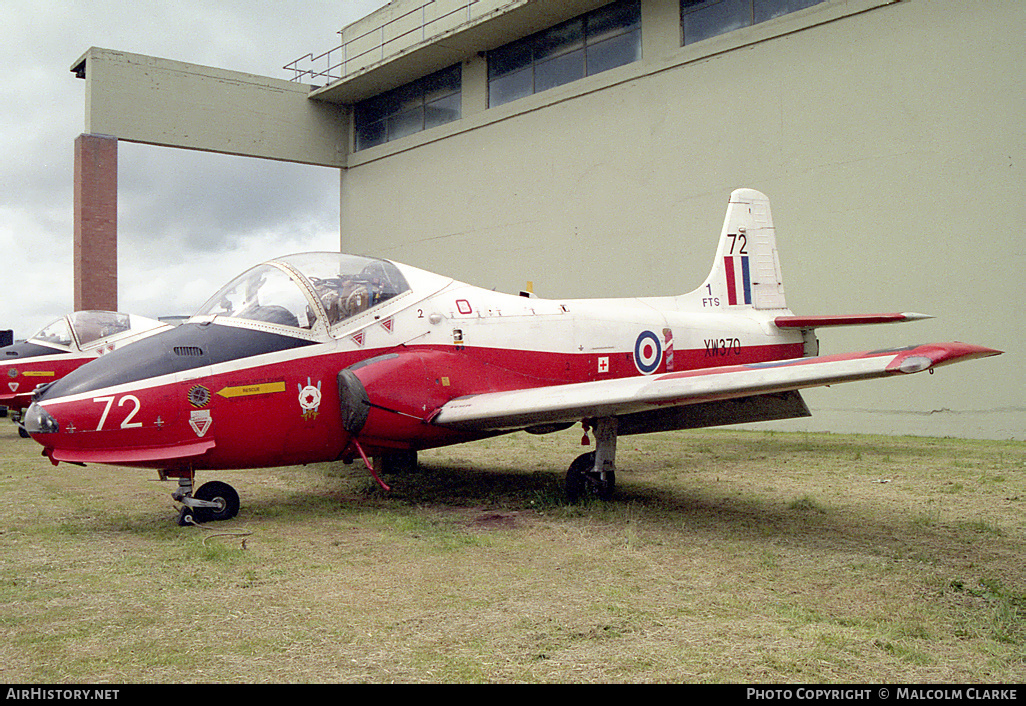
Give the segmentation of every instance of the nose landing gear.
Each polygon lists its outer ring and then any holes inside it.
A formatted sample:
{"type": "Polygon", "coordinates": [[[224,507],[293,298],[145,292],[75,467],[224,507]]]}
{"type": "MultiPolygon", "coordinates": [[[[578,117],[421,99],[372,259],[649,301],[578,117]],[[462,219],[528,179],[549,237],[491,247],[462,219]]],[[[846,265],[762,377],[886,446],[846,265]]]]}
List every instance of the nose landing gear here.
{"type": "Polygon", "coordinates": [[[193,494],[194,474],[192,470],[178,472],[168,471],[161,473],[161,480],[173,477],[178,478],[178,487],[172,494],[172,498],[183,505],[179,512],[178,525],[184,526],[231,519],[237,515],[240,507],[240,500],[237,491],[229,484],[218,481],[211,481],[202,485],[193,494]]]}

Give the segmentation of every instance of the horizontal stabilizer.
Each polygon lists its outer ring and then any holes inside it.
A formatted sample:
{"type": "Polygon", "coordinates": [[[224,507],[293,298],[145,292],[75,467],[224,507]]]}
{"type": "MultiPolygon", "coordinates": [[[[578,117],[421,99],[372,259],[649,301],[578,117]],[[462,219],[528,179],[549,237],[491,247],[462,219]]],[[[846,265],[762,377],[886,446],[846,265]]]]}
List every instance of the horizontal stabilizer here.
{"type": "Polygon", "coordinates": [[[802,329],[836,326],[849,326],[908,322],[934,318],[926,314],[910,312],[898,313],[864,314],[821,316],[779,316],[774,319],[775,325],[779,328],[802,329]]]}
{"type": "Polygon", "coordinates": [[[465,396],[450,401],[437,410],[428,421],[437,425],[463,430],[484,431],[507,431],[545,424],[573,422],[588,418],[628,415],[658,409],[782,392],[916,372],[965,360],[996,355],[1002,351],[973,345],[951,342],[892,349],[684,371],[654,376],[643,376],[465,396]]]}

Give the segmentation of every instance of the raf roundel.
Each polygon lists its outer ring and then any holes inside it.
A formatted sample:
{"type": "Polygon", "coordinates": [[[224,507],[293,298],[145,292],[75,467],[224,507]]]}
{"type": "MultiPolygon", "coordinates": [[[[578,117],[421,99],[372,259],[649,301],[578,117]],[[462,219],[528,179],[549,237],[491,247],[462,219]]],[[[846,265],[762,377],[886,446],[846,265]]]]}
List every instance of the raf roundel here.
{"type": "Polygon", "coordinates": [[[655,372],[661,363],[662,355],[662,351],[661,344],[657,336],[652,331],[643,331],[637,338],[634,349],[634,361],[637,368],[641,373],[647,375],[655,372]]]}

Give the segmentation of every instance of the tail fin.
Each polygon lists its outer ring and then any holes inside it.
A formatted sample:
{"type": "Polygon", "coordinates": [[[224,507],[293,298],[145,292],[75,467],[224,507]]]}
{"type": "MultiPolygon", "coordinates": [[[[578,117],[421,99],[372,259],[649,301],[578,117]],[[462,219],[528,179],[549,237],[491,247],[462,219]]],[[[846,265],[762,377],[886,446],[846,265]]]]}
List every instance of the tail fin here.
{"type": "Polygon", "coordinates": [[[769,201],[765,195],[752,189],[737,189],[731,194],[713,266],[707,280],[691,295],[702,298],[703,309],[709,307],[751,307],[755,309],[787,309],[769,201]]]}

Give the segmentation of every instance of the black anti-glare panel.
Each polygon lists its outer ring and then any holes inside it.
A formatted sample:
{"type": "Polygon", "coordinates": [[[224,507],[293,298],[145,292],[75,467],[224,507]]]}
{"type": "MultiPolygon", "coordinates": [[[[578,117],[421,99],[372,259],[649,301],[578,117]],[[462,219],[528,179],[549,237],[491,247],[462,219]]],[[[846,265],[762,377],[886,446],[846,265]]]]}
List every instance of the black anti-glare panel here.
{"type": "Polygon", "coordinates": [[[54,398],[136,381],[263,354],[315,344],[303,339],[255,330],[211,324],[186,323],[175,328],[141,340],[93,360],[42,390],[37,399],[54,398]]]}

